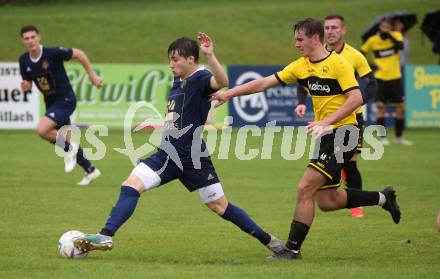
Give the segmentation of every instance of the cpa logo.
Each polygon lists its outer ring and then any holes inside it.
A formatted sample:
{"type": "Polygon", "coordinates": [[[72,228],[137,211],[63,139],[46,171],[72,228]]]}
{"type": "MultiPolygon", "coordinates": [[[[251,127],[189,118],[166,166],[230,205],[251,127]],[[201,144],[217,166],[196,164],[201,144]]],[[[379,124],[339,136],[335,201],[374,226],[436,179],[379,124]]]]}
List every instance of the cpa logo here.
{"type": "MultiPolygon", "coordinates": [[[[239,116],[244,120],[248,122],[257,122],[264,118],[268,110],[268,106],[266,98],[264,92],[260,92],[255,94],[245,96],[241,96],[232,100],[234,108],[239,116]]],[[[236,86],[251,80],[257,79],[262,77],[259,73],[252,71],[250,72],[246,72],[239,76],[236,81],[236,86]]]]}

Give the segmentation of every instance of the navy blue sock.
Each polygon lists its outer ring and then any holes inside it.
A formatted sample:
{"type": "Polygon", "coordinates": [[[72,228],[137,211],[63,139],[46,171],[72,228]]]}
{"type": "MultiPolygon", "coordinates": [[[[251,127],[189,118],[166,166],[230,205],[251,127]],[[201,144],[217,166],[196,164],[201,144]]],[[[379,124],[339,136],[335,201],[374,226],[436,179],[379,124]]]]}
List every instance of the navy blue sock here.
{"type": "Polygon", "coordinates": [[[64,142],[64,151],[67,152],[68,152],[70,147],[70,143],[66,140],[64,142]]]}
{"type": "Polygon", "coordinates": [[[70,143],[61,135],[57,136],[60,137],[60,140],[56,140],[52,142],[51,143],[58,146],[64,150],[66,152],[68,152],[70,147],[70,143]]]}
{"type": "Polygon", "coordinates": [[[233,223],[237,226],[243,231],[258,239],[263,245],[267,245],[270,241],[271,238],[270,235],[260,228],[249,216],[245,211],[229,202],[228,205],[224,213],[221,217],[233,223]]]}
{"type": "Polygon", "coordinates": [[[80,147],[78,147],[78,151],[76,157],[78,165],[79,165],[83,168],[85,172],[89,173],[93,172],[94,168],[89,160],[84,157],[83,149],[80,147]]]}
{"type": "Polygon", "coordinates": [[[122,186],[121,189],[120,196],[116,204],[113,208],[107,221],[104,228],[99,232],[104,235],[113,236],[126,220],[128,220],[133,213],[136,207],[138,200],[140,196],[139,192],[135,189],[131,187],[126,186],[122,186]]]}

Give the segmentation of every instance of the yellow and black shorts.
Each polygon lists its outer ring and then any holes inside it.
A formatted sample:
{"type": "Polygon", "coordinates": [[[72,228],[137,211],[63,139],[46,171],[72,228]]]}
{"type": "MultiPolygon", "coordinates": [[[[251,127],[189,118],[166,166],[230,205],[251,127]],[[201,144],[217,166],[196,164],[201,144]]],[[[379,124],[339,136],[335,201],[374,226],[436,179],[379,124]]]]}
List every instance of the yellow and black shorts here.
{"type": "Polygon", "coordinates": [[[356,152],[357,148],[357,145],[353,143],[354,147],[350,150],[343,152],[342,150],[343,146],[349,146],[349,140],[354,140],[358,141],[359,129],[355,126],[351,126],[351,129],[354,133],[347,131],[344,134],[342,139],[336,139],[336,131],[342,127],[336,129],[330,134],[322,136],[318,151],[318,146],[315,145],[315,151],[314,158],[310,160],[308,167],[312,167],[324,175],[327,179],[327,183],[318,190],[322,190],[334,188],[338,188],[341,183],[341,170],[343,167],[344,163],[350,160],[356,152]],[[338,162],[338,157],[341,160],[338,162]]]}

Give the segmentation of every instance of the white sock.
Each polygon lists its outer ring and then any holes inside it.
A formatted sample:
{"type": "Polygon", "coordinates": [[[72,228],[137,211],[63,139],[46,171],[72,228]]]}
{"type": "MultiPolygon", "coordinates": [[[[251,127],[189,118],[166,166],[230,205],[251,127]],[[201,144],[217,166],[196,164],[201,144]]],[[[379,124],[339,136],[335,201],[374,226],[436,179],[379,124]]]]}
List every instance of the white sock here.
{"type": "Polygon", "coordinates": [[[386,200],[386,198],[383,193],[379,192],[378,191],[379,195],[379,200],[378,205],[383,206],[385,204],[386,200]]]}

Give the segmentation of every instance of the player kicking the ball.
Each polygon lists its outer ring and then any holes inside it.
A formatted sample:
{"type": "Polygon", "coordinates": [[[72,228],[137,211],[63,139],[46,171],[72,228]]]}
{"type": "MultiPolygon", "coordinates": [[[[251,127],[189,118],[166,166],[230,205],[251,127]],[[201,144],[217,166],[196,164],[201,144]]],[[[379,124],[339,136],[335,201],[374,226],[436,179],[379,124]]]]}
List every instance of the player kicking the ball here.
{"type": "Polygon", "coordinates": [[[137,165],[129,176],[122,184],[119,200],[113,208],[105,225],[98,234],[90,235],[77,239],[74,243],[76,247],[84,251],[95,250],[110,250],[113,246],[112,238],[125,221],[130,218],[136,207],[140,194],[177,179],[190,191],[198,191],[201,199],[207,207],[224,219],[231,222],[255,238],[275,254],[284,251],[284,244],[279,240],[259,227],[242,209],[229,202],[224,194],[219,178],[209,156],[200,156],[207,147],[200,136],[210,108],[209,95],[228,85],[227,75],[214,54],[214,48],[212,40],[205,33],[199,33],[198,38],[200,45],[200,49],[206,58],[212,73],[198,65],[199,53],[199,46],[196,41],[185,37],[176,40],[168,47],[168,55],[171,69],[175,77],[168,99],[168,109],[162,142],[157,152],[137,165]]]}

